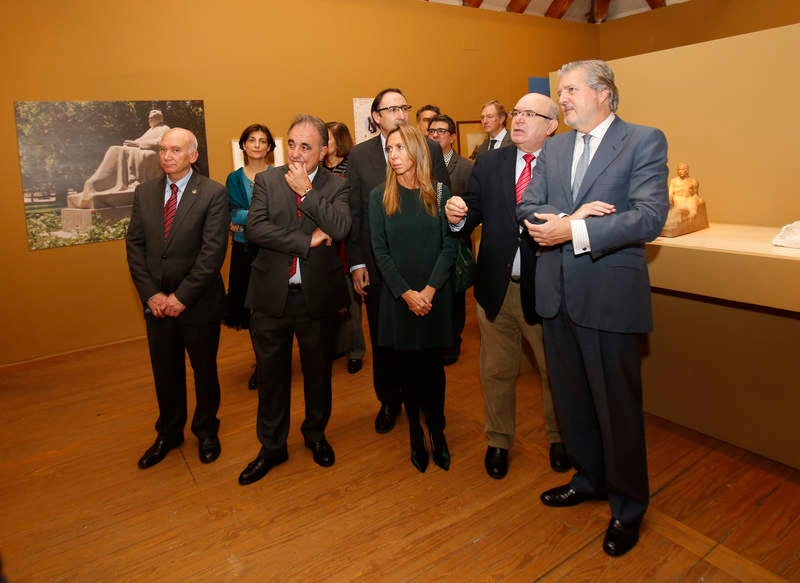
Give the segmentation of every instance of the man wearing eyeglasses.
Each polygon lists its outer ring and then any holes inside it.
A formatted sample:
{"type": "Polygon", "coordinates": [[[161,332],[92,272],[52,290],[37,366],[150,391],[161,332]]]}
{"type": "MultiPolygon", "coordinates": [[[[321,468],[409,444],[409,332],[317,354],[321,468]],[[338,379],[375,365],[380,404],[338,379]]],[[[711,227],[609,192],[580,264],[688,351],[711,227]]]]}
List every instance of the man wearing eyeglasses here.
{"type": "Polygon", "coordinates": [[[502,479],[508,471],[508,454],[515,437],[516,403],[516,385],[524,336],[533,350],[541,381],[546,435],[550,443],[550,463],[553,470],[563,472],[570,468],[553,408],[543,344],[541,320],[536,313],[534,299],[534,280],[537,246],[515,221],[515,208],[528,181],[544,142],[558,127],[558,108],[548,96],[532,93],[521,97],[512,113],[511,138],[514,145],[482,153],[477,159],[463,197],[451,196],[445,207],[448,220],[456,231],[469,233],[479,224],[483,225],[477,268],[475,294],[481,338],[480,370],[486,417],[485,429],[488,445],[485,460],[486,471],[491,478],[502,479]]]}
{"type": "MultiPolygon", "coordinates": [[[[380,134],[353,147],[349,155],[348,181],[350,189],[350,207],[352,219],[352,227],[347,242],[347,253],[355,291],[364,297],[369,325],[373,360],[373,385],[381,405],[375,421],[375,432],[386,433],[392,430],[401,407],[402,393],[397,381],[400,375],[395,371],[393,353],[390,348],[377,345],[379,318],[379,308],[382,282],[372,250],[369,220],[369,197],[371,190],[386,180],[386,159],[385,146],[388,133],[400,125],[408,123],[408,113],[412,108],[399,88],[387,88],[378,93],[370,106],[372,119],[380,130],[380,134]]],[[[450,181],[439,144],[428,139],[433,170],[434,179],[450,187],[450,181]]]]}
{"type": "Polygon", "coordinates": [[[491,100],[482,106],[480,116],[480,120],[483,130],[487,133],[487,137],[480,145],[476,147],[470,157],[474,161],[479,153],[512,145],[512,140],[506,128],[507,114],[504,105],[496,100],[491,100]]]}
{"type": "MultiPolygon", "coordinates": [[[[457,138],[455,121],[449,116],[442,114],[432,118],[428,127],[428,132],[429,137],[439,143],[442,148],[445,163],[450,177],[452,194],[460,196],[465,192],[473,164],[470,160],[462,157],[452,148],[457,138]]],[[[444,364],[448,366],[457,362],[460,355],[460,348],[466,316],[466,290],[453,291],[453,307],[454,345],[444,351],[444,364]]],[[[469,235],[461,235],[462,243],[471,250],[471,240],[469,235]]]]}

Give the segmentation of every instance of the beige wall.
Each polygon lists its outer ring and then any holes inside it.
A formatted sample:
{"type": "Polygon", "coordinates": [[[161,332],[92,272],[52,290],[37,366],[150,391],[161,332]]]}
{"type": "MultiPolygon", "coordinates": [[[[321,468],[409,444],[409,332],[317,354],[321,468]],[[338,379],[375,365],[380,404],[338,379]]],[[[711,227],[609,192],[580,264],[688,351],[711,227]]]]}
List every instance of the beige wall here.
{"type": "Polygon", "coordinates": [[[260,120],[282,136],[293,115],[303,111],[352,124],[352,97],[369,97],[385,86],[401,86],[412,105],[436,102],[457,120],[477,119],[480,104],[494,97],[510,104],[526,90],[528,76],[544,76],[564,61],[592,52],[596,36],[592,26],[425,3],[418,0],[320,0],[251,2],[202,0],[192,3],[143,1],[133,2],[4,2],[0,39],[0,172],[4,178],[0,210],[0,269],[6,285],[0,286],[0,314],[5,328],[0,345],[0,364],[55,354],[144,335],[143,319],[126,266],[122,241],[32,252],[27,249],[13,108],[14,100],[205,99],[211,177],[223,182],[231,167],[230,141],[248,124],[260,120]]]}
{"type": "MultiPolygon", "coordinates": [[[[205,99],[211,177],[223,181],[231,165],[229,143],[248,122],[263,121],[281,136],[293,115],[304,110],[329,119],[352,120],[352,96],[371,96],[384,86],[401,86],[414,106],[435,101],[458,120],[477,118],[477,105],[493,97],[511,105],[526,89],[528,76],[544,76],[565,61],[593,56],[614,58],[666,47],[698,41],[799,21],[798,8],[793,1],[763,0],[758,15],[749,15],[754,3],[747,0],[700,0],[597,26],[407,0],[305,0],[298,2],[267,0],[256,2],[199,0],[190,5],[178,2],[99,3],[93,0],[22,2],[5,2],[0,29],[0,166],[5,191],[0,200],[0,269],[6,285],[0,286],[0,315],[5,328],[0,345],[0,365],[140,336],[144,331],[139,306],[127,272],[122,241],[35,252],[27,250],[13,111],[14,100],[205,99]],[[691,14],[677,33],[671,14],[691,14]]],[[[703,193],[711,191],[705,168],[692,168],[703,180],[703,193]]]]}
{"type": "Polygon", "coordinates": [[[797,187],[797,138],[787,124],[789,114],[783,104],[800,94],[800,78],[795,73],[800,63],[800,23],[787,26],[612,61],[621,94],[619,114],[627,120],[657,127],[665,132],[669,145],[670,176],[675,176],[677,162],[688,162],[692,176],[700,180],[700,194],[706,200],[709,219],[714,222],[768,226],[779,227],[800,218],[800,199],[797,187]]]}

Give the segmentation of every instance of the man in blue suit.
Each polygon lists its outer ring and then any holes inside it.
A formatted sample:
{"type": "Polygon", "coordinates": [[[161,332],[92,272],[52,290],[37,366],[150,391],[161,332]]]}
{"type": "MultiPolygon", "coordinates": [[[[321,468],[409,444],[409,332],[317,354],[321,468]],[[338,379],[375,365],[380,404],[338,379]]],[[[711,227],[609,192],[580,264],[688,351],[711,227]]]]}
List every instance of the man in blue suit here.
{"type": "Polygon", "coordinates": [[[577,471],[569,484],[543,492],[541,499],[546,506],[570,506],[589,500],[609,498],[612,517],[603,542],[604,551],[611,556],[623,555],[638,542],[639,527],[649,501],[640,368],[640,338],[653,328],[650,291],[644,244],[660,234],[668,211],[666,138],[660,130],[626,123],[616,115],[618,93],[610,66],[601,61],[577,61],[561,67],[558,93],[566,124],[576,131],[560,134],[546,142],[516,216],[540,246],[535,283],[536,307],[543,320],[545,346],[556,410],[568,452],[577,471]]]}

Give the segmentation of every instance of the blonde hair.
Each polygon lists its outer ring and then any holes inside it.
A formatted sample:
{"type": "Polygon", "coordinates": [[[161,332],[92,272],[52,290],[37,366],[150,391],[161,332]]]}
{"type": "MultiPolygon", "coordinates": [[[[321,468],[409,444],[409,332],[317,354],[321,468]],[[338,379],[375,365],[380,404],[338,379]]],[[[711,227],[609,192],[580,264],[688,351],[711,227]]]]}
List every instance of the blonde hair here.
{"type": "MultiPolygon", "coordinates": [[[[393,133],[398,133],[415,167],[416,178],[418,185],[420,198],[427,213],[436,217],[438,213],[436,192],[432,180],[430,153],[426,139],[416,125],[402,124],[387,134],[387,140],[393,133]]],[[[401,211],[397,175],[391,165],[387,163],[386,182],[383,198],[383,204],[388,217],[401,211]]]]}

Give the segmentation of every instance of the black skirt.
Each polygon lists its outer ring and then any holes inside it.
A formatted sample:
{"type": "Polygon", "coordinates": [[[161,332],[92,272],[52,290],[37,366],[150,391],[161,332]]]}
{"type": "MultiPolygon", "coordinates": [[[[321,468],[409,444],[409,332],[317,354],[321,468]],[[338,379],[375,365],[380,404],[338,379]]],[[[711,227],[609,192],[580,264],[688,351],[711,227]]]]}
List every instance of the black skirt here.
{"type": "Polygon", "coordinates": [[[244,306],[249,280],[251,263],[255,258],[258,250],[255,246],[233,241],[230,266],[228,291],[226,301],[226,309],[223,322],[226,326],[237,329],[249,329],[250,310],[244,306]]]}

